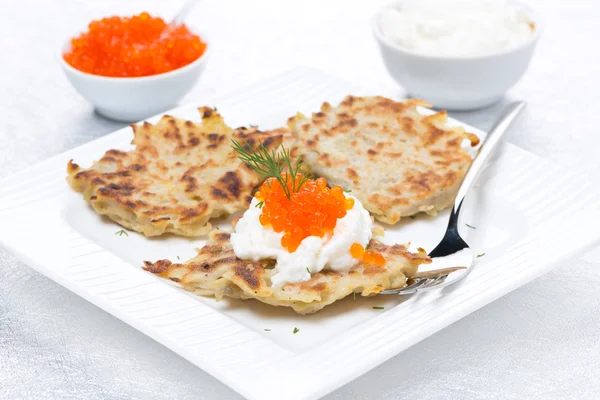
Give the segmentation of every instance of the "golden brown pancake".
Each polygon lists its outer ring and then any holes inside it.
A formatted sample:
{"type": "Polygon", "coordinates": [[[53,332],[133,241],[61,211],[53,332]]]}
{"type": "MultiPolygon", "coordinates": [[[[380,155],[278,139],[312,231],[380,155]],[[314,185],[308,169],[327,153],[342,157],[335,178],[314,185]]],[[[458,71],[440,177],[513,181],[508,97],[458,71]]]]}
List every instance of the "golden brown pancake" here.
{"type": "Polygon", "coordinates": [[[325,102],[320,111],[308,118],[300,114],[289,119],[288,125],[297,139],[297,152],[316,175],[325,177],[331,185],[339,185],[352,193],[375,218],[386,223],[396,223],[401,217],[423,212],[432,214],[452,204],[462,180],[472,160],[468,153],[461,145],[464,139],[470,140],[472,145],[477,145],[479,141],[475,135],[466,133],[463,128],[451,128],[446,126],[447,116],[445,110],[429,116],[422,116],[417,110],[417,106],[430,106],[426,102],[415,100],[399,102],[383,97],[359,97],[347,96],[336,108],[325,102]]]}
{"type": "Polygon", "coordinates": [[[237,258],[230,244],[230,233],[213,229],[206,245],[200,249],[196,257],[184,263],[173,263],[167,259],[154,262],[145,262],[145,269],[153,273],[178,283],[185,289],[199,295],[214,296],[220,301],[224,296],[242,299],[255,299],[271,305],[290,307],[299,314],[309,314],[320,310],[326,306],[353,293],[369,296],[374,295],[385,289],[405,287],[407,278],[415,275],[420,264],[426,264],[432,261],[421,248],[418,253],[410,253],[404,245],[387,246],[374,239],[369,242],[370,248],[379,252],[386,258],[386,265],[362,264],[353,268],[347,273],[324,271],[312,275],[311,280],[299,283],[287,284],[280,288],[272,288],[270,278],[274,273],[275,260],[262,260],[258,262],[248,261],[237,258]]]}
{"type": "Polygon", "coordinates": [[[68,165],[68,182],[76,191],[80,192],[98,214],[105,215],[126,228],[140,232],[147,236],[155,236],[170,233],[186,236],[196,236],[205,234],[212,228],[209,219],[230,214],[247,209],[253,191],[264,180],[238,159],[238,155],[231,147],[232,139],[245,142],[254,147],[262,143],[268,150],[279,146],[287,129],[263,132],[253,128],[231,130],[215,110],[207,107],[201,107],[202,123],[196,123],[165,115],[155,126],[145,121],[142,125],[132,125],[135,149],[130,151],[110,150],[88,169],[83,169],[71,160],[68,165]]]}

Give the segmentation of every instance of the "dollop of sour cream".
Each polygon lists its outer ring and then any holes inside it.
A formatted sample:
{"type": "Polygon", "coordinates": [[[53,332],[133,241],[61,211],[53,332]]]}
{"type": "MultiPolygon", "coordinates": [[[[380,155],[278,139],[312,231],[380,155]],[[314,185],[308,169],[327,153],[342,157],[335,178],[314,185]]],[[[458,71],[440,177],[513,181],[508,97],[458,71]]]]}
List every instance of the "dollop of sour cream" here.
{"type": "Polygon", "coordinates": [[[528,39],[534,33],[535,25],[525,9],[516,5],[509,4],[506,0],[408,0],[396,7],[384,10],[380,17],[379,26],[383,35],[398,45],[429,55],[460,56],[485,55],[514,47],[528,39]]]}
{"type": "Polygon", "coordinates": [[[346,215],[338,219],[332,235],[324,237],[312,236],[306,237],[301,243],[295,252],[290,253],[280,244],[284,232],[277,233],[270,227],[262,226],[259,220],[262,210],[257,205],[259,201],[254,197],[249,207],[237,224],[235,230],[231,235],[231,243],[236,256],[241,259],[256,261],[267,258],[276,260],[275,274],[271,277],[272,287],[280,287],[286,284],[310,280],[312,274],[325,269],[341,272],[347,272],[360,261],[350,256],[350,248],[352,244],[359,243],[365,247],[372,237],[372,227],[373,223],[369,214],[357,198],[346,195],[354,199],[354,205],[352,209],[346,211],[346,215]]]}

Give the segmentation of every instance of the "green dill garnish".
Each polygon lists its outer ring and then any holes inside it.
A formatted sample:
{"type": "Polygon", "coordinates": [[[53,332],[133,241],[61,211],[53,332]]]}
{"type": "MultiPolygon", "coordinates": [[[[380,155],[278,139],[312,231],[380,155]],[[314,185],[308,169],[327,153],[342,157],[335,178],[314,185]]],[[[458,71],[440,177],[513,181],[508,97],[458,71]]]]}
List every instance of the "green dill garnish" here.
{"type": "Polygon", "coordinates": [[[216,250],[212,250],[209,252],[214,253],[218,253],[222,252],[222,249],[214,249],[216,250]]]}
{"type": "Polygon", "coordinates": [[[125,230],[121,229],[121,230],[114,233],[116,235],[121,236],[125,235],[128,236],[128,234],[125,230]]]}
{"type": "MultiPolygon", "coordinates": [[[[274,148],[271,152],[261,143],[255,150],[246,141],[244,145],[235,140],[232,140],[232,147],[238,154],[238,158],[261,176],[265,178],[275,178],[280,184],[287,198],[291,199],[291,193],[297,192],[307,180],[312,178],[308,174],[299,174],[303,166],[302,160],[298,159],[294,167],[291,158],[290,151],[281,146],[279,152],[274,148]],[[288,186],[288,179],[291,179],[291,192],[288,186]],[[300,175],[299,179],[295,178],[300,175]]],[[[268,179],[266,184],[271,184],[268,179]]]]}
{"type": "Polygon", "coordinates": [[[293,334],[297,334],[295,333],[299,332],[299,330],[296,326],[293,331],[293,334]]]}
{"type": "Polygon", "coordinates": [[[353,191],[349,189],[348,189],[343,191],[347,193],[349,193],[353,191]]]}
{"type": "Polygon", "coordinates": [[[478,258],[485,256],[486,253],[482,253],[480,254],[479,254],[475,257],[478,258]]]}
{"type": "Polygon", "coordinates": [[[473,226],[466,223],[465,224],[466,226],[472,229],[477,229],[477,228],[473,226]]]}
{"type": "Polygon", "coordinates": [[[264,331],[271,331],[271,329],[267,328],[265,328],[264,331]]]}
{"type": "Polygon", "coordinates": [[[353,299],[356,300],[356,293],[357,292],[353,291],[353,299]]]}
{"type": "Polygon", "coordinates": [[[264,201],[262,201],[258,202],[255,206],[257,208],[262,208],[264,204],[264,201]]]}
{"type": "Polygon", "coordinates": [[[375,306],[371,308],[378,310],[382,310],[385,308],[381,306],[375,306]]]}
{"type": "Polygon", "coordinates": [[[179,261],[180,259],[180,257],[178,256],[176,256],[179,261]]]}
{"type": "Polygon", "coordinates": [[[307,266],[306,269],[309,274],[311,274],[311,272],[309,268],[307,266]]]}
{"type": "Polygon", "coordinates": [[[365,248],[365,250],[369,250],[370,248],[370,244],[367,244],[365,248]]]}
{"type": "Polygon", "coordinates": [[[412,215],[408,217],[411,219],[414,220],[416,219],[416,216],[412,215]]]}

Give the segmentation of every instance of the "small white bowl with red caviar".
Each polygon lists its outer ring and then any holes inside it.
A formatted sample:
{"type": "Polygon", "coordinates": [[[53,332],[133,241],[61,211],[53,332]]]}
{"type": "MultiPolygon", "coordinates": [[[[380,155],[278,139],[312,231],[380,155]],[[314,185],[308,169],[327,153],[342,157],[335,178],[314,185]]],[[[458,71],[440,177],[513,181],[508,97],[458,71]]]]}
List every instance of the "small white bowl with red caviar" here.
{"type": "Polygon", "coordinates": [[[456,110],[468,110],[484,107],[495,103],[513,86],[520,80],[527,70],[542,30],[540,18],[530,9],[513,2],[498,0],[402,0],[383,6],[372,19],[372,30],[379,47],[386,68],[393,79],[406,90],[409,96],[424,99],[435,107],[456,110]]]}
{"type": "Polygon", "coordinates": [[[71,37],[64,41],[57,51],[56,56],[68,80],[79,94],[94,106],[97,113],[109,119],[126,122],[136,122],[160,113],[174,107],[195,85],[204,69],[211,50],[211,45],[206,35],[190,27],[189,32],[198,36],[205,45],[203,52],[198,58],[183,66],[165,72],[142,76],[107,76],[83,71],[75,67],[65,60],[65,55],[72,50],[72,40],[77,37],[80,33],[71,37]]]}

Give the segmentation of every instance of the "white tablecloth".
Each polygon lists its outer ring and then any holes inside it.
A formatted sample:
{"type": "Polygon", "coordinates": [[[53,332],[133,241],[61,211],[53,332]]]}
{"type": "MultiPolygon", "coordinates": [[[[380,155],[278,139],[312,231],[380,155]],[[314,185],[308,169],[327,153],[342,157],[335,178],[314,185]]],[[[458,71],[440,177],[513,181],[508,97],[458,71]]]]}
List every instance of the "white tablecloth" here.
{"type": "MultiPolygon", "coordinates": [[[[328,399],[572,398],[583,399],[600,398],[600,248],[566,262],[554,271],[461,320],[331,394],[328,399]]],[[[0,398],[13,399],[143,399],[239,399],[235,392],[164,347],[34,271],[0,249],[0,398]]],[[[4,0],[0,13],[0,178],[51,156],[91,140],[123,126],[96,116],[90,106],[69,87],[55,60],[58,43],[88,20],[108,14],[126,14],[143,10],[170,16],[182,1],[54,0],[4,0]]],[[[297,65],[312,66],[367,85],[389,89],[395,85],[385,72],[370,32],[370,18],[381,1],[329,0],[277,1],[205,0],[195,10],[188,20],[208,34],[215,50],[202,79],[185,100],[201,104],[203,97],[221,94],[297,65]]],[[[545,20],[545,30],[527,76],[508,94],[507,99],[525,99],[530,104],[518,128],[508,134],[508,140],[530,151],[587,174],[598,183],[600,136],[600,61],[597,40],[600,36],[600,3],[595,1],[544,1],[531,2],[545,20]]],[[[502,106],[496,105],[482,111],[451,114],[481,129],[488,129],[502,106]]]]}

